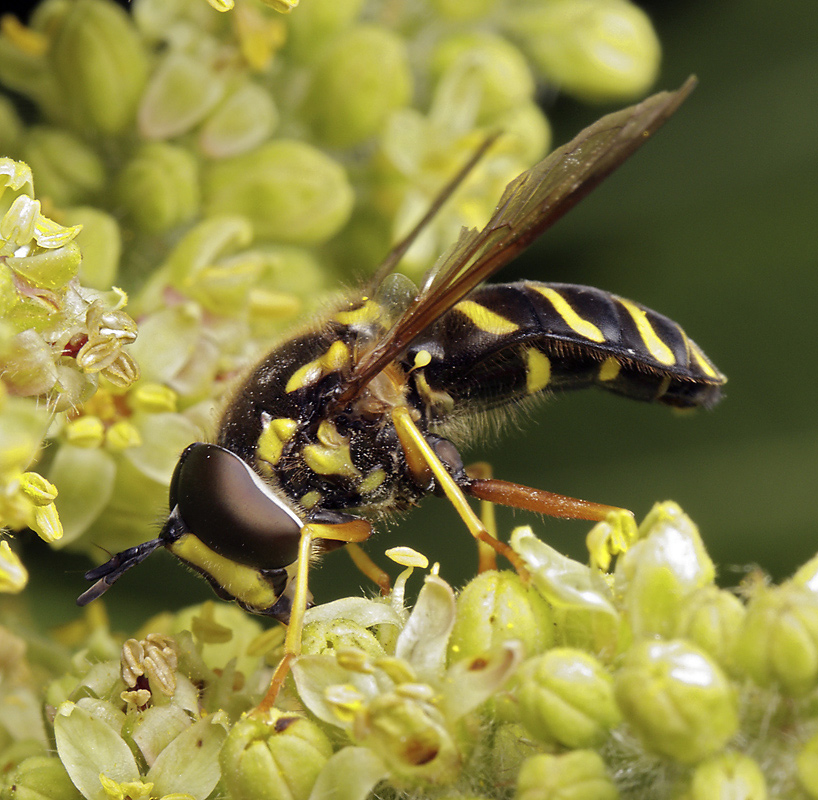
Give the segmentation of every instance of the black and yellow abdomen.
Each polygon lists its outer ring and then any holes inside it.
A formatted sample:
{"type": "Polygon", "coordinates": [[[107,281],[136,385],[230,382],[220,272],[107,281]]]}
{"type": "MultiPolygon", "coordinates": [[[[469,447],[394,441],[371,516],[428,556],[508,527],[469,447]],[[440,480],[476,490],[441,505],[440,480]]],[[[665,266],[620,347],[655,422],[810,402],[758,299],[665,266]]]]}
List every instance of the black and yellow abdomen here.
{"type": "Polygon", "coordinates": [[[511,284],[482,286],[458,303],[422,336],[410,349],[406,364],[428,364],[411,372],[417,393],[429,409],[429,421],[442,422],[446,415],[465,409],[486,410],[503,406],[544,391],[561,391],[594,385],[633,399],[658,402],[679,408],[708,407],[718,401],[725,378],[676,322],[646,307],[595,288],[569,284],[523,281],[511,284]]]}

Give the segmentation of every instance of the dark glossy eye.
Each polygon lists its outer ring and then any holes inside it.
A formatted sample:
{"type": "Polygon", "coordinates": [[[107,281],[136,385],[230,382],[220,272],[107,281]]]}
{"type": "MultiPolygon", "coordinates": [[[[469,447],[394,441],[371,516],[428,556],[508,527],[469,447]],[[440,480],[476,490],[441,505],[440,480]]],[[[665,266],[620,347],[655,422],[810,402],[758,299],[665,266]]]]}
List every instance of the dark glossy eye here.
{"type": "Polygon", "coordinates": [[[189,531],[215,552],[238,563],[263,569],[276,569],[288,566],[297,560],[301,523],[295,514],[278,498],[249,465],[233,453],[217,445],[196,443],[186,449],[180,458],[170,484],[170,507],[178,507],[178,514],[189,531]]]}

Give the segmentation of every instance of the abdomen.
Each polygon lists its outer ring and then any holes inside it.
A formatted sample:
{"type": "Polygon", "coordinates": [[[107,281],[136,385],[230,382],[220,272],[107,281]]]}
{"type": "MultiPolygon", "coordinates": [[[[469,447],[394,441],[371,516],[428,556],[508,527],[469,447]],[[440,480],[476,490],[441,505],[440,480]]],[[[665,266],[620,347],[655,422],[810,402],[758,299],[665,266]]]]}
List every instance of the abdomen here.
{"type": "Polygon", "coordinates": [[[418,392],[431,408],[431,419],[457,411],[460,404],[468,402],[473,410],[485,410],[511,403],[541,392],[577,389],[593,385],[631,398],[685,408],[714,405],[720,397],[725,378],[677,323],[646,307],[595,288],[569,284],[522,281],[514,284],[488,285],[478,289],[451,309],[411,348],[405,365],[422,364],[429,353],[429,364],[412,372],[418,392]]]}

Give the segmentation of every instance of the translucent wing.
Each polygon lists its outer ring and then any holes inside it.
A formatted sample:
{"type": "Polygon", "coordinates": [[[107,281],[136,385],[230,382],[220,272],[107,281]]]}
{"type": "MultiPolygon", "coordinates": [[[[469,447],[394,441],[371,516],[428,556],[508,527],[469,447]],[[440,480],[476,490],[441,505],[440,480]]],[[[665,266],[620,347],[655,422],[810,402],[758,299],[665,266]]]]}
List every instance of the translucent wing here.
{"type": "Polygon", "coordinates": [[[337,402],[341,406],[356,396],[363,387],[430,325],[481,283],[518,255],[637,150],[677,109],[696,86],[696,78],[690,77],[678,91],[655,94],[639,104],[605,116],[510,183],[487,225],[481,230],[463,229],[457,241],[441,258],[427,276],[416,298],[383,339],[357,363],[337,402]]]}

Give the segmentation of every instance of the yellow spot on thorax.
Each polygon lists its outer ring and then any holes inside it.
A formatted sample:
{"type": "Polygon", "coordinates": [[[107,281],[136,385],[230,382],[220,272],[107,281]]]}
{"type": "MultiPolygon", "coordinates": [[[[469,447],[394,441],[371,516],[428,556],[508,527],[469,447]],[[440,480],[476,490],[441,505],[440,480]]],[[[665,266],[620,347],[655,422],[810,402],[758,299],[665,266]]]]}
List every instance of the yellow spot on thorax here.
{"type": "Polygon", "coordinates": [[[659,362],[668,366],[677,363],[672,351],[658,336],[647,318],[646,312],[628,300],[618,298],[619,302],[628,312],[633,319],[644,343],[651,356],[659,362]]]}
{"type": "Polygon", "coordinates": [[[462,300],[454,306],[454,310],[464,314],[479,330],[498,336],[507,335],[518,330],[519,326],[515,323],[490,310],[484,306],[472,300],[462,300]]]}
{"type": "Polygon", "coordinates": [[[291,439],[297,428],[298,424],[296,420],[287,418],[277,418],[269,421],[263,429],[257,444],[256,455],[259,459],[273,465],[277,464],[283,450],[284,444],[291,439]]]}
{"type": "Polygon", "coordinates": [[[598,343],[604,343],[605,337],[601,330],[591,322],[581,317],[577,313],[564,297],[551,287],[534,284],[533,288],[550,302],[563,320],[575,333],[585,338],[598,343]]]}
{"type": "Polygon", "coordinates": [[[314,472],[321,475],[336,475],[348,478],[359,478],[361,474],[352,462],[348,437],[342,436],[331,422],[325,420],[320,423],[317,433],[318,443],[305,446],[303,450],[303,458],[306,465],[314,472]]]}
{"type": "Polygon", "coordinates": [[[346,344],[339,340],[332,343],[326,352],[313,361],[309,362],[298,369],[291,375],[285,387],[285,392],[290,393],[306,387],[317,382],[321,377],[334,371],[340,371],[349,363],[350,359],[349,349],[346,344]]]}
{"type": "Polygon", "coordinates": [[[360,494],[364,495],[372,493],[381,486],[386,477],[385,471],[381,468],[373,468],[358,484],[358,490],[360,494]]]}
{"type": "Polygon", "coordinates": [[[311,509],[317,505],[321,501],[322,497],[321,493],[317,491],[311,491],[302,496],[301,503],[305,509],[311,509]]]}
{"type": "Polygon", "coordinates": [[[546,387],[550,381],[551,377],[551,362],[547,356],[535,348],[529,348],[525,350],[526,360],[526,388],[528,393],[532,394],[540,391],[546,387]]]}
{"type": "Polygon", "coordinates": [[[335,314],[334,319],[338,322],[344,325],[350,326],[371,323],[375,321],[381,316],[382,310],[380,304],[373,300],[367,299],[360,307],[347,311],[340,311],[335,314]]]}
{"type": "Polygon", "coordinates": [[[604,382],[612,380],[618,376],[621,369],[621,364],[613,357],[607,357],[602,363],[599,370],[598,379],[599,381],[604,382]]]}

